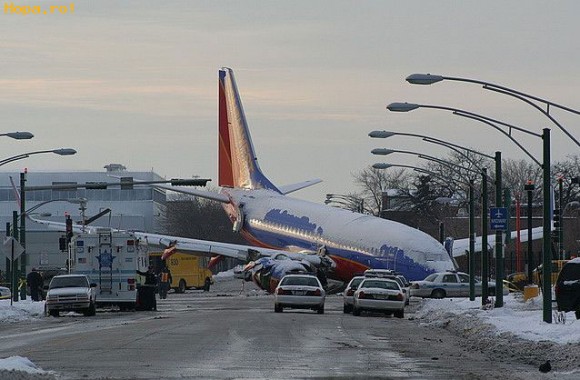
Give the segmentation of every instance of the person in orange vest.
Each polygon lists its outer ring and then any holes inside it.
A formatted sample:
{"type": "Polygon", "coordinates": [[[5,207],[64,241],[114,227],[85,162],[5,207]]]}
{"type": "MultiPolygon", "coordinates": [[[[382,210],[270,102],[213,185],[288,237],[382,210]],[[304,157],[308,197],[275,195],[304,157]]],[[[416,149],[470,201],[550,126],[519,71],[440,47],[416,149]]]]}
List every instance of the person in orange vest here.
{"type": "Polygon", "coordinates": [[[168,291],[169,291],[172,280],[171,272],[170,272],[169,268],[165,265],[164,265],[159,274],[159,291],[160,299],[166,299],[168,291]]]}

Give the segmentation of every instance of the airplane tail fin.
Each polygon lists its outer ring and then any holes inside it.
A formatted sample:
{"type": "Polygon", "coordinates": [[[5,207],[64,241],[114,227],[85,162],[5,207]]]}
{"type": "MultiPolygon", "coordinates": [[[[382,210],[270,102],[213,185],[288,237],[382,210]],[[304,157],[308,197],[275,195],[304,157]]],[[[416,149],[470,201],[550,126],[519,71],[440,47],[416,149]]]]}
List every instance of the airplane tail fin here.
{"type": "Polygon", "coordinates": [[[269,189],[280,192],[263,174],[260,170],[254,150],[249,130],[238,91],[233,72],[230,68],[222,68],[219,72],[219,143],[219,180],[218,185],[224,187],[232,187],[250,189],[269,189]]]}

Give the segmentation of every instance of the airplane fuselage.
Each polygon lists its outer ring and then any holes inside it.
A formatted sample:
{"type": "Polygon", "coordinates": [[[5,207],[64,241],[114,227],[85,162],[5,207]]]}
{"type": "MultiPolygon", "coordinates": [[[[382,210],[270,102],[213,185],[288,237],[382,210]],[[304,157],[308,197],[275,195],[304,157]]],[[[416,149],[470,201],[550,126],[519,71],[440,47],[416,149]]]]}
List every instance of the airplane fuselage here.
{"type": "Polygon", "coordinates": [[[222,188],[222,193],[228,195],[232,200],[232,204],[224,206],[232,222],[238,220],[243,212],[243,223],[240,232],[252,245],[295,252],[307,251],[315,252],[321,247],[325,247],[329,256],[335,261],[337,267],[330,274],[331,278],[342,281],[348,281],[354,276],[369,268],[392,269],[404,274],[409,280],[421,280],[432,272],[454,269],[451,260],[441,244],[430,236],[410,227],[388,220],[289,197],[268,189],[249,190],[222,188]]]}

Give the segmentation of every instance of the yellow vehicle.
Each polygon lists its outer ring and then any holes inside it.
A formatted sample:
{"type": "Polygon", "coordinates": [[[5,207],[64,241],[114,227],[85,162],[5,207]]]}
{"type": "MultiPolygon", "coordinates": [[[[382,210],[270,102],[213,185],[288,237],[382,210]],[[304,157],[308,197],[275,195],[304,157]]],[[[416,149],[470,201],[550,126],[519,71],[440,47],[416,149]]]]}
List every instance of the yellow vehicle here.
{"type": "MultiPolygon", "coordinates": [[[[204,257],[181,253],[177,252],[169,257],[166,261],[167,266],[171,273],[172,281],[170,286],[178,293],[183,293],[187,289],[195,288],[196,289],[202,289],[208,292],[212,283],[213,285],[212,272],[207,267],[209,259],[204,257]]],[[[163,266],[161,258],[162,252],[149,253],[149,262],[154,268],[155,273],[159,272],[163,266]]]]}
{"type": "MultiPolygon", "coordinates": [[[[569,260],[552,260],[552,267],[551,284],[555,284],[557,280],[559,274],[563,267],[569,260]]],[[[542,278],[542,272],[543,264],[541,264],[533,270],[532,275],[532,279],[533,283],[537,285],[541,284],[542,278]]]]}

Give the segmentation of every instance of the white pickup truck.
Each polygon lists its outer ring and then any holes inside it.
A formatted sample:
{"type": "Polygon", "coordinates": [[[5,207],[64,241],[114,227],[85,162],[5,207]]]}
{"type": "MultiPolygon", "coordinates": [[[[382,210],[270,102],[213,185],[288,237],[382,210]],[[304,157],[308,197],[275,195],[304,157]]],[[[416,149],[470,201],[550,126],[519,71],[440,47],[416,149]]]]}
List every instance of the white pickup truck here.
{"type": "Polygon", "coordinates": [[[90,283],[86,275],[73,274],[69,275],[60,275],[53,277],[49,285],[48,291],[45,304],[45,311],[47,315],[58,317],[60,311],[72,311],[82,313],[86,316],[94,316],[96,312],[95,308],[96,300],[95,283],[90,283]]]}

